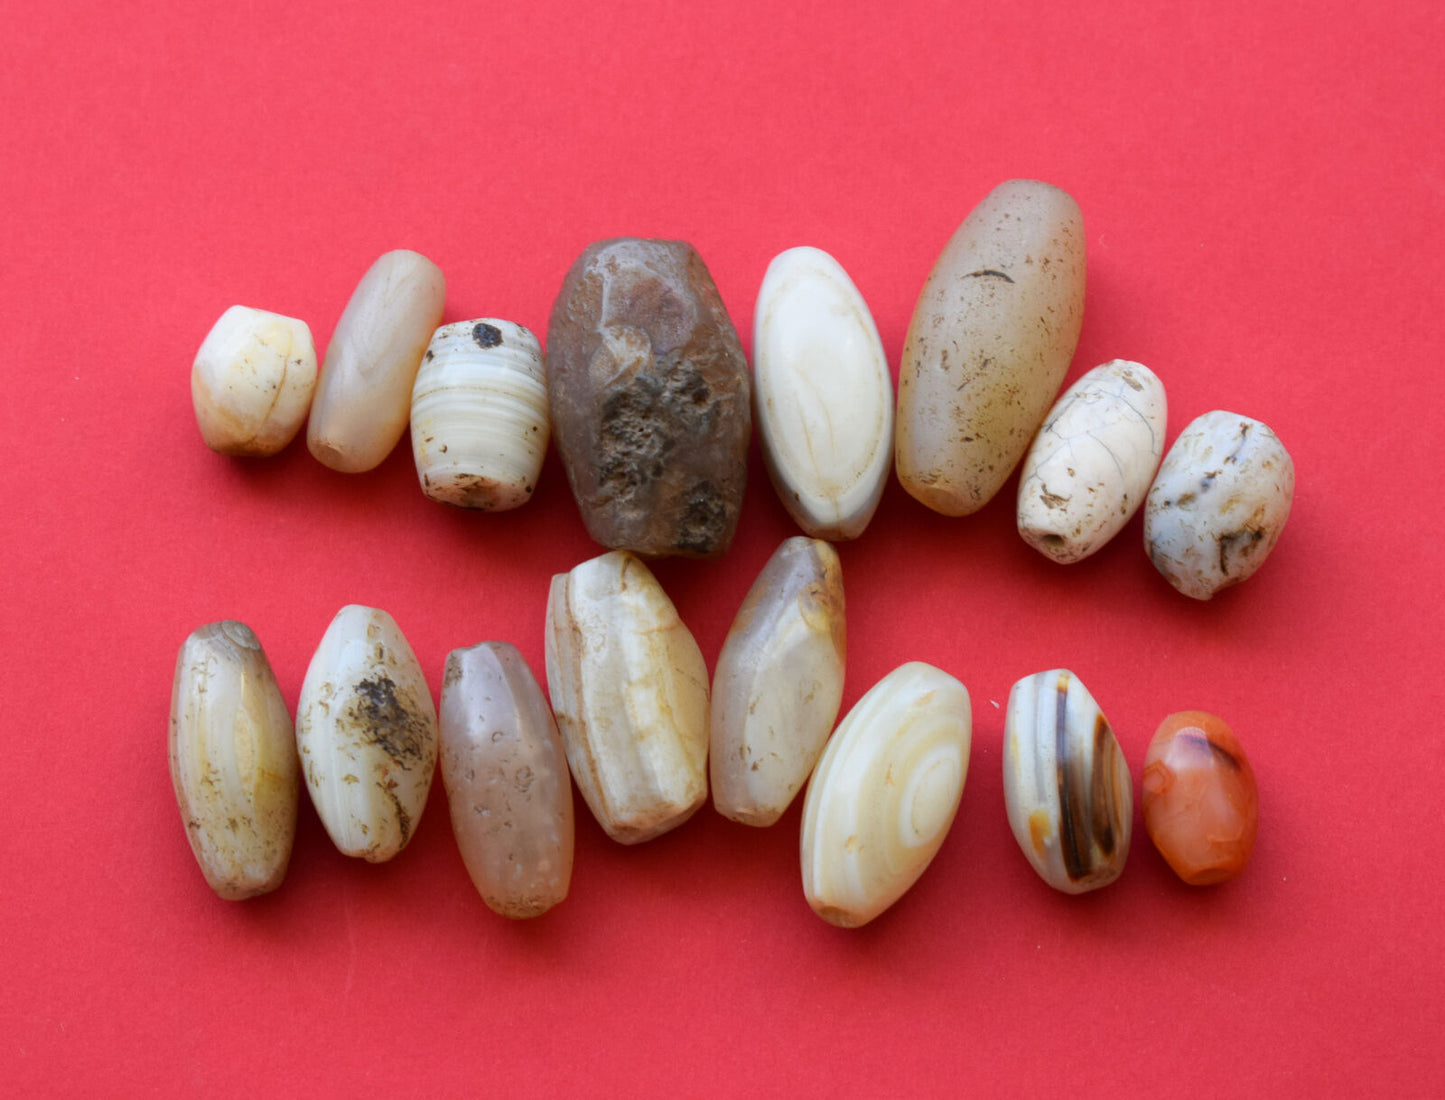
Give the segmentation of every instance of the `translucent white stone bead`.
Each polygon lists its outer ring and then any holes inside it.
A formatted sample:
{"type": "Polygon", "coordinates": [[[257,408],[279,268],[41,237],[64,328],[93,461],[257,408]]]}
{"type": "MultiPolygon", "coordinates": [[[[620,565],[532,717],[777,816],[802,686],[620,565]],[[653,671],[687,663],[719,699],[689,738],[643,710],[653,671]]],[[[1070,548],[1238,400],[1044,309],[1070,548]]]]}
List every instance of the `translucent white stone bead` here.
{"type": "Polygon", "coordinates": [[[305,321],[235,304],[220,317],[203,342],[194,361],[191,376],[193,406],[201,434],[208,447],[222,454],[243,456],[268,456],[278,453],[296,436],[310,408],[317,379],[317,360],[311,333],[305,321]]]}
{"type": "Polygon", "coordinates": [[[912,662],[892,671],[863,696],[835,731],[816,768],[805,797],[801,850],[804,893],[811,907],[824,921],[853,928],[872,920],[899,899],[925,871],[945,839],[959,805],[967,773],[971,743],[971,710],[968,692],[955,678],[927,664],[912,662]]]}
{"type": "Polygon", "coordinates": [[[433,500],[466,508],[508,510],[528,502],[534,490],[550,437],[547,390],[540,346],[531,330],[509,321],[489,318],[443,325],[432,337],[415,380],[411,406],[411,442],[422,491],[433,500]]]}
{"type": "Polygon", "coordinates": [[[871,313],[850,277],[832,256],[816,248],[800,247],[781,252],[768,267],[758,297],[755,315],[754,386],[757,419],[765,461],[780,498],[799,526],[812,537],[835,540],[852,539],[863,533],[877,506],[890,469],[893,434],[893,391],[887,360],[871,313]]]}
{"type": "Polygon", "coordinates": [[[1163,384],[1151,370],[1139,363],[1115,359],[1086,373],[1062,395],[1048,414],[1025,459],[1019,486],[1017,516],[1018,531],[1027,543],[1055,561],[1068,564],[1090,556],[1115,536],[1143,503],[1162,454],[1168,409],[1163,384]]]}

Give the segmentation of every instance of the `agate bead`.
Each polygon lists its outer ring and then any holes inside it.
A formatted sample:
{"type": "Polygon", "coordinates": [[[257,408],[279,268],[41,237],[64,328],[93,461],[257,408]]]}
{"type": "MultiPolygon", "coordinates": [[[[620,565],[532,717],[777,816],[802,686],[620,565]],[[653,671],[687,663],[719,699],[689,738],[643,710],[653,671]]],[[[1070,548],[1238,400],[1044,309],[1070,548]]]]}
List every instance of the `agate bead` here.
{"type": "Polygon", "coordinates": [[[1156,848],[1182,880],[1194,886],[1227,881],[1240,873],[1250,858],[1258,827],[1258,792],[1252,768],[1234,732],[1219,718],[1202,710],[1170,714],[1159,727],[1148,748],[1142,782],[1142,802],[1145,827],[1156,848]]]}

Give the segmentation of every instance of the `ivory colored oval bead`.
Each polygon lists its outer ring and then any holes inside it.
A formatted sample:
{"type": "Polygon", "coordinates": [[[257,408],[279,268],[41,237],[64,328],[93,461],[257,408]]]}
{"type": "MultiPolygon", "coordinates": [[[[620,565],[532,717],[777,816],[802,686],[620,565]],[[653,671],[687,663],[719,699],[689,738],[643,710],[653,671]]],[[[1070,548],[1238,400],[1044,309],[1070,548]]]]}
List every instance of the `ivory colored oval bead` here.
{"type": "Polygon", "coordinates": [[[575,783],[600,824],[613,839],[628,844],[649,840],[685,822],[707,798],[708,674],[700,649],[651,571],[630,552],[612,551],[552,578],[547,608],[546,663],[549,692],[575,783]]]}
{"type": "Polygon", "coordinates": [[[1078,894],[1110,884],[1122,873],[1128,854],[1132,824],[1132,782],[1126,761],[1109,724],[1089,692],[1072,672],[1060,668],[1020,679],[1012,688],[1006,710],[1003,761],[1004,795],[1010,827],[1024,855],[1046,883],[1065,893],[1078,894]]]}
{"type": "Polygon", "coordinates": [[[267,456],[277,454],[294,438],[307,417],[317,380],[317,360],[311,333],[305,321],[235,304],[218,319],[199,349],[190,375],[193,405],[199,429],[208,447],[222,454],[241,456],[267,456]]]}
{"type": "Polygon", "coordinates": [[[927,664],[912,662],[892,671],[863,696],[841,723],[824,751],[805,796],[801,851],[804,893],[812,909],[825,920],[840,927],[857,927],[875,918],[900,898],[924,872],[943,843],[958,808],[967,773],[971,743],[971,710],[968,692],[956,679],[927,664]]]}
{"type": "Polygon", "coordinates": [[[1059,563],[1073,563],[1089,556],[1115,537],[1143,502],[1162,455],[1167,413],[1165,390],[1157,376],[1143,364],[1115,359],[1084,374],[1053,406],[1026,456],[1019,485],[1017,521],[1020,534],[1028,544],[1059,563]]]}
{"type": "Polygon", "coordinates": [[[785,507],[808,536],[845,541],[861,534],[874,514],[888,474],[892,450],[893,392],[887,361],[871,312],[848,275],[830,254],[812,247],[797,247],[781,253],[768,266],[755,310],[754,385],[757,418],[767,470],[785,507]]]}
{"type": "Polygon", "coordinates": [[[965,515],[981,509],[1001,488],[1026,451],[1066,375],[1081,329],[1085,282],[1085,238],[1081,214],[1072,197],[1056,187],[1032,180],[1012,180],[999,185],[973,210],[948,243],[925,284],[908,329],[900,370],[896,432],[896,465],[900,483],[913,496],[942,515],[965,515]]]}
{"type": "Polygon", "coordinates": [[[527,663],[514,646],[501,642],[489,642],[450,652],[446,662],[440,705],[440,760],[454,834],[469,875],[487,906],[502,916],[523,919],[540,915],[566,898],[573,862],[574,837],[571,786],[565,752],[551,711],[527,663]]]}
{"type": "Polygon", "coordinates": [[[342,472],[362,472],[378,466],[396,446],[408,424],[413,386],[428,341],[440,323],[444,309],[445,280],[438,266],[419,254],[405,249],[384,253],[363,276],[337,324],[329,343],[308,426],[308,447],[321,464],[342,472]]]}
{"type": "Polygon", "coordinates": [[[1156,569],[1182,594],[1205,601],[1222,589],[1244,581],[1255,573],[1272,551],[1290,514],[1294,485],[1294,461],[1271,429],[1258,420],[1225,411],[1212,411],[1196,419],[1181,432],[1163,462],[1146,500],[1144,524],[1145,547],[1156,569]]]}
{"type": "Polygon", "coordinates": [[[837,552],[826,542],[796,536],[783,542],[751,587],[726,638],[717,663],[712,694],[710,772],[715,808],[726,817],[750,825],[769,826],[781,817],[808,778],[836,721],[843,693],[846,639],[842,572],[837,552]]]}
{"type": "Polygon", "coordinates": [[[170,715],[169,762],[174,789],[192,851],[209,885],[222,899],[242,899],[275,890],[284,878],[293,846],[299,793],[299,781],[292,721],[262,647],[253,632],[241,622],[224,621],[200,627],[181,645],[176,664],[170,715]]]}
{"type": "Polygon", "coordinates": [[[535,489],[551,431],[540,345],[531,330],[509,321],[486,318],[441,326],[432,337],[415,380],[411,406],[411,440],[416,467],[424,493],[433,500],[462,507],[505,511],[526,503],[535,489]]]}
{"type": "Polygon", "coordinates": [[[1168,715],[1149,744],[1142,781],[1142,803],[1145,828],[1160,853],[1182,880],[1192,885],[1207,885],[1232,879],[1243,870],[1252,853],[1258,829],[1258,792],[1253,770],[1235,734],[1221,718],[1200,710],[1168,715]]]}
{"type": "Polygon", "coordinates": [[[418,660],[392,617],[383,610],[348,604],[333,619],[309,665],[299,697],[296,733],[303,772],[314,807],[332,840],[341,853],[379,863],[391,859],[409,843],[424,810],[437,760],[437,720],[434,705],[418,660]]]}

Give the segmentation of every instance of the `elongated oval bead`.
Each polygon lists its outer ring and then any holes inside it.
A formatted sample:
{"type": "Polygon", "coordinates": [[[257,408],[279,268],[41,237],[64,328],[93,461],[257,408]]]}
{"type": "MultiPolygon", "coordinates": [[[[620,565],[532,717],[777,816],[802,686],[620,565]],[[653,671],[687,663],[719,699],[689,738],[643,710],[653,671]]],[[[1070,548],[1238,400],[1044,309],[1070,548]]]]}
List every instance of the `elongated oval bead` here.
{"type": "Polygon", "coordinates": [[[841,564],[833,547],[820,540],[796,537],[786,540],[773,555],[749,591],[725,641],[717,663],[712,694],[710,772],[714,803],[720,814],[748,825],[767,826],[777,821],[806,782],[836,720],[843,693],[846,638],[841,564]]]}
{"type": "Polygon", "coordinates": [[[539,343],[529,329],[508,320],[488,318],[445,325],[434,333],[416,377],[411,406],[411,443],[422,491],[433,500],[462,507],[505,511],[526,503],[535,489],[550,435],[546,385],[539,343]]]}
{"type": "Polygon", "coordinates": [[[786,509],[808,536],[844,541],[859,536],[874,515],[889,471],[893,433],[893,390],[886,357],[872,314],[849,276],[830,254],[812,247],[797,247],[781,253],[769,264],[757,300],[753,346],[756,413],[765,460],[771,479],[786,509]]]}
{"type": "Polygon", "coordinates": [[[1149,744],[1141,785],[1144,825],[1156,848],[1180,878],[1191,885],[1207,885],[1232,879],[1244,869],[1252,853],[1258,829],[1259,796],[1253,770],[1236,735],[1222,719],[1204,711],[1186,711],[1167,716],[1149,744]]]}
{"type": "Polygon", "coordinates": [[[203,439],[210,448],[222,454],[241,456],[267,456],[276,454],[288,445],[306,420],[316,386],[317,360],[311,333],[305,321],[234,304],[217,321],[201,345],[193,364],[191,385],[194,410],[203,439]]]}
{"type": "Polygon", "coordinates": [[[1165,457],[1147,497],[1144,521],[1145,547],[1154,566],[1181,594],[1202,600],[1253,575],[1272,552],[1290,514],[1295,478],[1292,458],[1272,430],[1260,421],[1217,409],[1201,416],[1185,427],[1165,457]]]}
{"type": "Polygon", "coordinates": [[[384,253],[362,277],[335,328],[327,350],[308,425],[308,447],[321,464],[342,472],[362,472],[378,466],[392,451],[408,425],[413,386],[424,351],[443,314],[446,284],[440,268],[422,255],[405,249],[384,253]]]}
{"type": "Polygon", "coordinates": [[[316,812],[341,853],[379,863],[391,859],[410,842],[425,806],[437,760],[437,717],[426,681],[412,649],[390,615],[378,609],[351,604],[341,609],[329,626],[308,667],[299,698],[296,733],[303,772],[316,812]]]}
{"type": "Polygon", "coordinates": [[[540,915],[566,898],[572,869],[574,838],[571,786],[565,752],[551,711],[527,663],[514,646],[500,641],[451,651],[446,662],[440,705],[440,760],[454,834],[469,875],[487,906],[504,917],[527,918],[540,915]]]}
{"type": "Polygon", "coordinates": [[[830,739],[805,795],[801,850],[804,894],[813,910],[826,921],[842,927],[856,927],[873,919],[899,899],[918,880],[941,847],[957,811],[966,778],[971,744],[971,710],[968,692],[956,679],[927,664],[912,662],[889,673],[858,701],[830,739]]]}
{"type": "Polygon", "coordinates": [[[910,494],[942,515],[965,515],[981,509],[1001,488],[1026,451],[1066,375],[1081,329],[1085,282],[1085,242],[1082,218],[1075,200],[1060,189],[1039,181],[1013,180],[999,185],[971,212],[945,248],[925,284],[908,329],[900,370],[896,432],[896,462],[899,481],[910,494]]]}
{"type": "Polygon", "coordinates": [[[547,609],[546,663],[549,692],[574,780],[597,820],[613,839],[628,844],[649,840],[685,822],[707,798],[708,674],[700,649],[651,571],[631,553],[613,550],[552,578],[547,609]]]}
{"type": "Polygon", "coordinates": [[[1109,724],[1088,690],[1071,672],[1059,668],[1020,679],[1012,688],[1006,710],[1003,761],[1004,796],[1010,827],[1025,857],[1046,883],[1065,893],[1078,894],[1110,884],[1121,874],[1128,856],[1132,824],[1132,784],[1128,765],[1109,724]]]}
{"type": "Polygon", "coordinates": [[[1143,364],[1115,359],[1086,373],[1060,397],[1046,418],[1025,459],[1018,488],[1017,525],[1025,542],[1057,562],[1072,563],[1088,557],[1115,536],[1143,503],[1162,455],[1167,413],[1165,390],[1157,376],[1143,364]]]}
{"type": "Polygon", "coordinates": [[[176,663],[170,714],[169,759],[172,781],[192,851],[209,885],[223,899],[241,899],[275,890],[285,876],[293,844],[299,794],[299,780],[292,721],[262,647],[253,632],[241,622],[223,621],[198,628],[182,644],[176,663]]]}
{"type": "Polygon", "coordinates": [[[622,238],[589,245],[567,273],[551,314],[547,342],[549,399],[556,444],[589,535],[604,546],[650,556],[716,557],[731,545],[747,480],[746,460],[751,427],[749,376],[741,345],[707,268],[687,242],[622,238]]]}

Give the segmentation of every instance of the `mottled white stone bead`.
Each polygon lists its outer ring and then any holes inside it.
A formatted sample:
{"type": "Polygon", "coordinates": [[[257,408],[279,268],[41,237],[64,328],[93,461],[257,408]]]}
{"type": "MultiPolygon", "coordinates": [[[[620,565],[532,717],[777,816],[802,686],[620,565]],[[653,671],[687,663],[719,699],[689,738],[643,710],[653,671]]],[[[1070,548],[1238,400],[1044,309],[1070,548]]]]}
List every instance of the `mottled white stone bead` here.
{"type": "Polygon", "coordinates": [[[292,720],[257,636],[241,622],[225,621],[201,626],[186,639],[177,656],[170,715],[169,764],[175,792],[192,850],[208,883],[222,899],[242,899],[274,890],[284,879],[293,844],[299,795],[297,757],[292,720]]]}
{"type": "Polygon", "coordinates": [[[755,311],[754,380],[757,419],[766,464],[779,497],[800,527],[812,537],[836,540],[853,539],[863,532],[875,511],[888,474],[892,451],[893,391],[886,357],[871,313],[850,277],[831,255],[814,247],[797,247],[781,253],[770,263],[760,290],[755,311]]]}
{"type": "Polygon", "coordinates": [[[547,390],[540,346],[531,330],[509,321],[486,318],[441,326],[432,337],[416,377],[411,404],[411,438],[414,457],[423,492],[432,499],[461,507],[506,511],[528,502],[534,490],[550,436],[547,390]]]}
{"type": "Polygon", "coordinates": [[[546,670],[550,697],[576,785],[599,823],[614,840],[628,844],[647,841],[685,822],[706,799],[709,708],[707,669],[699,647],[651,571],[630,552],[613,550],[552,578],[547,607],[546,670]]]}
{"type": "Polygon", "coordinates": [[[296,735],[304,778],[318,815],[340,852],[379,863],[397,855],[413,837],[425,807],[437,761],[438,743],[437,715],[427,683],[414,653],[392,617],[382,610],[351,604],[340,610],[329,626],[308,667],[299,698],[296,735]]]}
{"type": "Polygon", "coordinates": [[[899,899],[921,876],[945,840],[959,805],[967,773],[971,743],[971,709],[968,691],[955,678],[927,664],[913,661],[889,673],[858,701],[829,740],[806,793],[801,840],[803,890],[811,907],[826,922],[853,928],[872,920],[899,899]]]}
{"type": "Polygon", "coordinates": [[[1275,546],[1290,513],[1295,480],[1293,460],[1273,431],[1259,420],[1224,411],[1212,411],[1196,419],[1182,431],[1165,458],[1146,500],[1144,523],[1145,547],[1154,566],[1179,592],[1196,599],[1207,600],[1220,590],[1245,580],[1258,570],[1275,546]]]}
{"type": "Polygon", "coordinates": [[[203,439],[210,448],[225,455],[266,456],[278,453],[294,438],[308,415],[317,381],[317,360],[311,333],[305,321],[235,304],[218,319],[199,349],[192,367],[191,386],[194,410],[203,439]]]}
{"type": "Polygon", "coordinates": [[[710,766],[714,803],[720,814],[748,825],[767,826],[777,821],[806,782],[837,719],[844,687],[846,633],[841,563],[832,545],[820,540],[796,537],[785,540],[767,563],[744,600],[718,657],[712,694],[710,766]]]}
{"type": "Polygon", "coordinates": [[[1048,414],[1024,461],[1018,493],[1017,526],[1025,542],[1061,564],[1076,562],[1094,553],[1115,536],[1143,503],[1162,455],[1168,409],[1163,384],[1150,369],[1136,362],[1115,359],[1086,373],[1064,393],[1048,414]]]}
{"type": "Polygon", "coordinates": [[[307,446],[320,463],[340,472],[362,472],[378,466],[392,451],[407,428],[414,382],[428,341],[442,320],[446,284],[440,269],[426,257],[408,250],[396,250],[383,254],[361,278],[332,334],[308,423],[307,446]]]}
{"type": "Polygon", "coordinates": [[[1011,689],[1005,720],[1002,780],[1009,825],[1025,857],[1044,881],[1062,892],[1078,894],[1110,884],[1121,874],[1128,856],[1132,824],[1132,783],[1128,765],[1109,724],[1091,694],[1072,672],[1058,668],[1022,678],[1011,689]]]}

